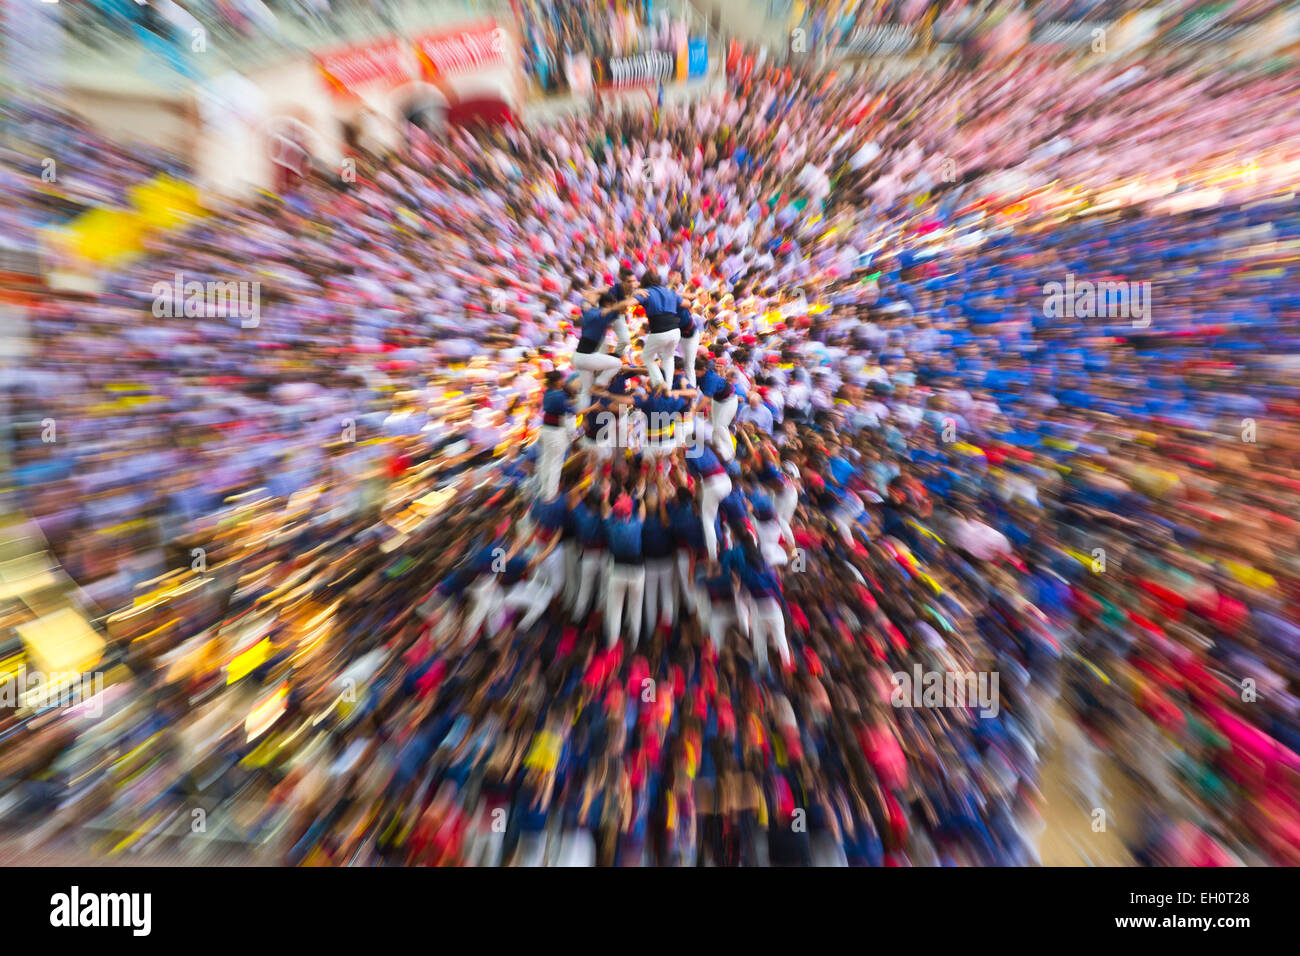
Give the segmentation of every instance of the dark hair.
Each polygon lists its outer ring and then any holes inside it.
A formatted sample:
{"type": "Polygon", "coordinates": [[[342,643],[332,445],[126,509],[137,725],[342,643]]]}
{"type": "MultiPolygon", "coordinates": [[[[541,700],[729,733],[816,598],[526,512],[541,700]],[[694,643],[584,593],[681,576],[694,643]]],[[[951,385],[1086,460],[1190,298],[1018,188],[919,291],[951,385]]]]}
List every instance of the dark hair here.
{"type": "Polygon", "coordinates": [[[657,273],[652,269],[646,269],[642,275],[640,280],[642,285],[648,287],[652,287],[661,285],[661,281],[657,273]]]}

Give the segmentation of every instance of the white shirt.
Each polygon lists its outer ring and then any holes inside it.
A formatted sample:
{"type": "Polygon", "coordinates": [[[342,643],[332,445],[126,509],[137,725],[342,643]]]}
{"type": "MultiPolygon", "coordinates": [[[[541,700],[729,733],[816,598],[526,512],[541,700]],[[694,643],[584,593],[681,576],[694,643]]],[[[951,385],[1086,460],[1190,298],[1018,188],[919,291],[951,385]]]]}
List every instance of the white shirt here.
{"type": "Polygon", "coordinates": [[[971,519],[956,522],[954,538],[959,546],[982,560],[991,561],[1002,555],[1010,554],[1011,548],[1008,539],[999,531],[983,523],[971,519]]]}

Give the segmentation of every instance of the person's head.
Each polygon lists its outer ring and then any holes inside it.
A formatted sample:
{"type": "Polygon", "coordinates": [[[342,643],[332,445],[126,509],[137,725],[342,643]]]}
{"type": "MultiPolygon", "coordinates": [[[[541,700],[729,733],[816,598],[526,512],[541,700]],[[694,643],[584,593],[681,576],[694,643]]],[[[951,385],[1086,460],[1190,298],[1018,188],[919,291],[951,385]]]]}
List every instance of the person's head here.
{"type": "Polygon", "coordinates": [[[640,283],[643,288],[650,288],[662,285],[659,275],[652,269],[646,269],[641,276],[640,283]]]}

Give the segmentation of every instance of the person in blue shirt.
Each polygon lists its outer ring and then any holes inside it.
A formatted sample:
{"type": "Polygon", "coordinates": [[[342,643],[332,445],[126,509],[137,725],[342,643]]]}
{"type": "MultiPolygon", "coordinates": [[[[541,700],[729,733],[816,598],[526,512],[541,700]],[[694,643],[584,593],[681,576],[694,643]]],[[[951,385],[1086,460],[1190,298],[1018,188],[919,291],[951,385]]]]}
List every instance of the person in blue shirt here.
{"type": "Polygon", "coordinates": [[[700,516],[707,557],[710,562],[716,561],[718,555],[717,522],[718,511],[722,501],[732,492],[732,482],[723,464],[710,446],[696,443],[686,455],[687,467],[694,474],[699,485],[700,516]]]}
{"type": "Polygon", "coordinates": [[[561,472],[568,454],[573,415],[590,413],[592,407],[575,408],[573,400],[576,389],[573,383],[565,381],[565,374],[557,369],[547,373],[545,380],[546,386],[542,399],[542,423],[537,441],[539,450],[537,467],[538,497],[544,500],[554,499],[559,490],[561,472]]]}
{"type": "Polygon", "coordinates": [[[760,548],[766,560],[774,567],[778,568],[788,563],[790,559],[789,551],[793,549],[793,540],[782,541],[783,534],[773,499],[763,484],[754,480],[744,482],[745,493],[748,500],[755,534],[760,548]]]}
{"type": "Polygon", "coordinates": [[[570,421],[576,410],[571,389],[566,385],[564,374],[556,369],[546,374],[546,389],[542,398],[542,424],[537,441],[539,448],[537,472],[538,494],[541,499],[548,500],[558,494],[561,471],[568,451],[570,421]]]}
{"type": "Polygon", "coordinates": [[[749,513],[749,502],[742,487],[742,472],[738,462],[733,460],[727,464],[726,469],[732,484],[731,490],[720,504],[720,512],[726,525],[731,529],[733,536],[738,539],[752,537],[753,533],[749,513]]]}
{"type": "Polygon", "coordinates": [[[791,521],[798,507],[798,488],[791,476],[786,472],[775,449],[762,441],[752,442],[747,430],[742,430],[739,436],[749,455],[751,471],[755,479],[771,498],[780,535],[789,547],[793,546],[794,537],[791,521]]]}
{"type": "MultiPolygon", "coordinates": [[[[596,306],[584,309],[581,314],[581,325],[579,342],[570,360],[573,366],[579,373],[578,405],[582,406],[588,402],[593,385],[605,387],[622,366],[622,357],[602,350],[608,330],[622,319],[622,310],[633,300],[629,299],[618,299],[612,291],[602,294],[596,306]]],[[[620,339],[620,345],[627,345],[620,339]]],[[[626,336],[626,330],[620,334],[626,336]]]]}
{"type": "Polygon", "coordinates": [[[682,365],[686,382],[690,388],[696,388],[696,358],[702,334],[701,325],[688,304],[682,303],[678,310],[682,365]]]}
{"type": "Polygon", "coordinates": [[[682,303],[677,293],[667,287],[653,270],[646,270],[641,279],[641,289],[635,297],[646,313],[646,332],[641,356],[652,386],[668,388],[672,380],[676,349],[681,338],[679,310],[682,303]]]}
{"type": "Polygon", "coordinates": [[[711,424],[713,429],[711,443],[724,461],[729,461],[735,455],[734,442],[730,432],[730,426],[735,417],[739,404],[739,399],[735,388],[729,380],[718,372],[713,362],[697,360],[698,386],[701,396],[709,399],[711,424]]]}
{"type": "MultiPolygon", "coordinates": [[[[590,464],[599,465],[613,457],[614,449],[621,445],[620,437],[626,425],[625,412],[611,391],[597,387],[590,411],[584,415],[581,424],[581,437],[578,445],[586,451],[590,464]]],[[[621,372],[615,379],[621,378],[621,372]]]]}
{"type": "Polygon", "coordinates": [[[468,556],[467,565],[475,578],[467,590],[469,600],[461,633],[463,642],[471,642],[483,626],[488,637],[500,632],[505,622],[505,599],[511,588],[523,578],[527,570],[527,560],[521,556],[527,542],[527,535],[516,525],[500,537],[487,538],[468,556]]]}
{"type": "Polygon", "coordinates": [[[825,483],[826,491],[834,501],[834,505],[827,509],[846,546],[851,548],[854,544],[854,532],[860,519],[866,516],[863,500],[849,487],[856,474],[856,468],[841,452],[837,442],[831,441],[828,445],[827,479],[825,483]]]}
{"type": "Polygon", "coordinates": [[[715,652],[721,654],[728,632],[739,625],[736,580],[734,574],[733,555],[737,553],[737,549],[729,548],[723,552],[720,560],[710,563],[702,579],[703,601],[700,608],[703,619],[700,624],[708,633],[715,652]]]}
{"type": "Polygon", "coordinates": [[[612,503],[609,499],[608,479],[602,508],[604,532],[611,562],[606,594],[605,617],[607,644],[612,648],[618,641],[626,624],[630,645],[635,649],[640,636],[645,579],[644,553],[642,535],[645,513],[645,502],[634,505],[632,498],[625,494],[612,503]]]}
{"type": "Polygon", "coordinates": [[[676,605],[673,582],[674,574],[674,540],[667,508],[667,491],[660,476],[655,487],[648,489],[644,500],[645,516],[642,531],[642,544],[645,561],[645,577],[644,608],[646,632],[652,637],[656,627],[662,624],[670,628],[676,617],[676,605]]]}
{"type": "Polygon", "coordinates": [[[792,663],[792,657],[785,633],[784,607],[785,603],[778,573],[765,558],[756,543],[747,540],[742,548],[743,560],[739,568],[739,576],[749,607],[749,622],[756,662],[761,670],[767,670],[767,649],[769,642],[775,647],[784,667],[788,669],[792,663]]]}
{"type": "MultiPolygon", "coordinates": [[[[617,302],[631,299],[635,290],[635,271],[628,266],[621,266],[617,278],[610,287],[605,294],[617,302]]],[[[622,353],[630,343],[624,322],[623,328],[615,327],[619,342],[618,353],[622,353]]]]}
{"type": "Polygon", "coordinates": [[[598,606],[603,598],[603,580],[607,562],[606,542],[603,521],[603,499],[598,489],[593,485],[582,498],[575,489],[575,502],[570,511],[570,519],[576,544],[579,550],[578,585],[575,599],[572,608],[572,619],[575,624],[581,622],[593,605],[598,606]]]}
{"type": "Polygon", "coordinates": [[[654,388],[648,393],[637,398],[634,403],[645,419],[645,435],[642,451],[649,458],[661,458],[670,456],[679,444],[679,432],[683,431],[685,413],[690,406],[688,400],[678,393],[670,392],[663,388],[654,388]]]}
{"type": "Polygon", "coordinates": [[[532,507],[534,556],[525,565],[517,580],[503,580],[503,584],[508,585],[505,607],[525,611],[517,626],[522,631],[528,631],[548,608],[555,597],[563,592],[565,576],[563,553],[560,546],[568,512],[566,496],[558,494],[550,499],[536,501],[532,507]]]}

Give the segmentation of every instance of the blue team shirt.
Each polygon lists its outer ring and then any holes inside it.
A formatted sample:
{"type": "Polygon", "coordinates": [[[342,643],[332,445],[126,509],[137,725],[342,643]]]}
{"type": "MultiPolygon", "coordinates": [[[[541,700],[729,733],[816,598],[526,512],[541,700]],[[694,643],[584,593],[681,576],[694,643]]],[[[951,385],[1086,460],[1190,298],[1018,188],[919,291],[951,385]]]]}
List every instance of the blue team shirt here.
{"type": "Polygon", "coordinates": [[[662,523],[656,514],[649,514],[643,524],[641,538],[644,555],[648,558],[665,558],[672,555],[674,548],[674,538],[671,528],[671,523],[662,523]]]}
{"type": "Polygon", "coordinates": [[[721,474],[725,474],[725,469],[710,445],[699,443],[692,450],[694,454],[687,454],[688,467],[704,478],[708,478],[721,474]]]}
{"type": "Polygon", "coordinates": [[[539,500],[532,506],[531,513],[533,519],[537,524],[543,538],[548,541],[554,534],[563,531],[566,525],[567,511],[563,497],[558,496],[550,501],[544,502],[539,500]]]}
{"type": "Polygon", "coordinates": [[[621,396],[625,396],[629,394],[628,383],[631,374],[625,371],[621,371],[616,373],[606,389],[611,395],[621,396]]]}
{"type": "Polygon", "coordinates": [[[676,503],[669,506],[669,521],[678,547],[701,553],[705,550],[702,520],[690,505],[676,503]]]}
{"type": "Polygon", "coordinates": [[[837,457],[829,460],[829,470],[834,481],[842,487],[847,485],[853,476],[855,471],[854,466],[843,458],[837,457]]]}
{"type": "Polygon", "coordinates": [[[720,502],[720,511],[731,525],[738,530],[744,528],[747,516],[747,507],[746,496],[740,488],[733,485],[732,491],[720,502]]]}
{"type": "Polygon", "coordinates": [[[654,286],[643,290],[636,295],[637,300],[645,310],[650,331],[654,333],[668,331],[678,327],[678,311],[681,306],[680,297],[673,291],[663,286],[654,286]]]}
{"type": "Polygon", "coordinates": [[[603,548],[605,544],[604,526],[600,516],[584,502],[580,501],[570,513],[570,519],[573,535],[584,548],[603,548]]]}
{"type": "Polygon", "coordinates": [[[495,569],[493,565],[499,555],[504,556],[504,549],[498,540],[484,546],[477,551],[470,562],[470,566],[476,574],[492,573],[495,569]]]}
{"type": "Polygon", "coordinates": [[[759,521],[769,521],[776,519],[776,512],[771,498],[761,490],[756,489],[749,493],[749,498],[755,519],[759,521]]]}
{"type": "Polygon", "coordinates": [[[699,332],[699,326],[695,317],[685,305],[681,305],[677,312],[679,323],[679,327],[682,337],[687,338],[692,337],[699,332]]]}
{"type": "Polygon", "coordinates": [[[564,389],[547,389],[543,395],[542,408],[545,425],[556,426],[561,425],[565,416],[573,414],[575,410],[572,403],[564,389]]]}
{"type": "Polygon", "coordinates": [[[784,488],[788,480],[786,475],[773,462],[767,461],[757,469],[757,478],[765,485],[772,488],[784,488]]]}
{"type": "Polygon", "coordinates": [[[730,397],[735,391],[731,384],[716,372],[711,365],[697,380],[697,384],[701,393],[715,401],[722,401],[730,397]]]}
{"type": "Polygon", "coordinates": [[[581,318],[581,338],[598,344],[602,342],[608,331],[618,317],[618,313],[614,311],[608,311],[597,308],[589,308],[583,310],[581,318]]]}
{"type": "Polygon", "coordinates": [[[648,440],[655,443],[666,443],[675,435],[675,428],[689,404],[682,398],[652,393],[648,396],[636,399],[635,406],[646,416],[648,440]]]}
{"type": "Polygon", "coordinates": [[[643,562],[644,553],[642,542],[643,522],[634,516],[623,520],[611,517],[604,520],[604,530],[610,553],[617,562],[624,563],[638,564],[643,562]]]}
{"type": "Polygon", "coordinates": [[[741,569],[741,581],[746,590],[755,598],[772,598],[780,601],[781,591],[778,579],[774,571],[769,566],[757,567],[747,563],[741,569]]]}

